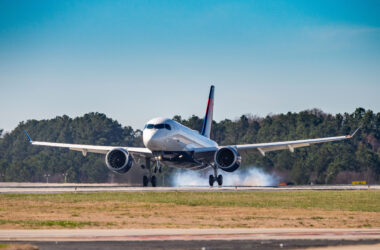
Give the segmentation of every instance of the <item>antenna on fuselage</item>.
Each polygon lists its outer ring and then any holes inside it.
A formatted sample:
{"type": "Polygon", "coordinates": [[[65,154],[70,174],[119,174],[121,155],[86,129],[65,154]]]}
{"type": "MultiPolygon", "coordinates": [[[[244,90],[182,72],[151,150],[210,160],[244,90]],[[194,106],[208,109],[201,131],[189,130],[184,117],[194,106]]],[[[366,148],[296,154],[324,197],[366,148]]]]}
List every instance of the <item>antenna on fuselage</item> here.
{"type": "Polygon", "coordinates": [[[215,87],[212,85],[210,89],[209,97],[207,105],[206,113],[204,119],[204,121],[201,134],[206,137],[210,139],[210,135],[213,118],[213,114],[214,98],[214,93],[215,87]]]}

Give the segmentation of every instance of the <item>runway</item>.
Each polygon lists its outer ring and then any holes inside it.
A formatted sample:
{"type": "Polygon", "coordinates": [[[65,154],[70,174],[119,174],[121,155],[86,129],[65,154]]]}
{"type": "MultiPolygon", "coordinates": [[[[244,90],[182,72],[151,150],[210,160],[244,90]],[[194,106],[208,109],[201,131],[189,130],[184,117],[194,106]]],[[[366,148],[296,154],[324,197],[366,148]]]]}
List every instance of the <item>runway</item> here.
{"type": "MultiPolygon", "coordinates": [[[[248,249],[266,250],[281,249],[296,249],[319,250],[378,250],[380,245],[378,240],[362,240],[358,241],[332,240],[241,240],[229,241],[207,240],[203,240],[201,241],[110,241],[83,242],[79,241],[38,241],[32,242],[28,241],[4,242],[0,242],[0,244],[9,244],[22,245],[27,244],[30,246],[36,246],[40,250],[48,250],[52,249],[57,250],[71,250],[75,249],[82,250],[106,249],[110,250],[139,249],[149,250],[154,249],[173,249],[180,250],[184,249],[209,250],[214,249],[225,250],[248,249]]],[[[9,249],[31,250],[31,249],[35,250],[37,248],[11,248],[9,249]]]]}
{"type": "Polygon", "coordinates": [[[135,249],[254,249],[288,249],[312,247],[361,245],[359,249],[363,249],[363,245],[368,246],[380,243],[380,229],[321,229],[299,228],[281,228],[277,229],[149,229],[139,230],[133,229],[109,230],[0,230],[0,242],[5,243],[19,243],[36,245],[41,249],[124,249],[128,248],[135,249]]]}
{"type": "Polygon", "coordinates": [[[191,186],[175,187],[133,187],[123,184],[84,183],[8,183],[0,183],[0,193],[54,193],[77,192],[150,192],[154,191],[163,192],[184,191],[213,192],[249,191],[286,191],[309,190],[380,190],[380,185],[308,185],[300,186],[296,185],[267,187],[257,186],[233,186],[211,187],[206,186],[200,187],[191,186]]]}
{"type": "Polygon", "coordinates": [[[321,229],[299,228],[257,228],[253,229],[111,229],[84,229],[62,230],[0,230],[0,241],[156,241],[179,240],[280,240],[292,240],[297,239],[314,240],[318,239],[329,240],[352,240],[375,239],[380,240],[380,229],[321,229]]]}

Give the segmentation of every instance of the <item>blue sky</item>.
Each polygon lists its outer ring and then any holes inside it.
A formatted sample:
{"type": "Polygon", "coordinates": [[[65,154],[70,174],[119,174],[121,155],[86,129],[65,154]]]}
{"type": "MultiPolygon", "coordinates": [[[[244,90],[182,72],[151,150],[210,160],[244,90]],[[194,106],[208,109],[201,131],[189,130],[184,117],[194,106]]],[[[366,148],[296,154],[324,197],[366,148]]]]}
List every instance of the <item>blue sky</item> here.
{"type": "Polygon", "coordinates": [[[380,112],[380,1],[221,1],[8,1],[0,0],[0,128],[10,131],[21,121],[32,119],[44,119],[66,114],[73,117],[89,112],[102,112],[126,125],[141,129],[146,121],[157,116],[171,117],[176,114],[186,118],[193,114],[204,116],[210,83],[216,85],[214,119],[218,121],[225,118],[234,119],[246,113],[262,116],[272,113],[295,112],[318,107],[328,113],[351,112],[358,106],[380,112]]]}

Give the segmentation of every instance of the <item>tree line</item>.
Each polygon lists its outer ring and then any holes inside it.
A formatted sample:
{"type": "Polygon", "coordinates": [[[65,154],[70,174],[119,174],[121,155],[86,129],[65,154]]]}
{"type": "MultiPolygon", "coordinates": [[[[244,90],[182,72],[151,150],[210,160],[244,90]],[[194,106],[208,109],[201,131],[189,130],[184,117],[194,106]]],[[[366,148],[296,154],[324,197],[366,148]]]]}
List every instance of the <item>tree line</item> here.
{"type": "MultiPolygon", "coordinates": [[[[352,133],[357,127],[362,126],[354,138],[340,142],[325,143],[297,149],[292,153],[287,150],[268,152],[264,157],[257,152],[242,155],[243,161],[240,171],[253,166],[258,167],[281,176],[282,180],[299,184],[349,183],[354,180],[366,180],[372,183],[380,183],[380,114],[358,107],[354,112],[334,115],[325,113],[317,109],[302,111],[297,113],[291,112],[260,117],[249,115],[243,115],[238,119],[234,120],[226,119],[219,122],[213,121],[212,133],[211,137],[221,145],[228,145],[250,143],[255,143],[346,135],[352,133]]],[[[31,146],[28,142],[23,131],[27,130],[34,140],[83,144],[126,146],[142,146],[142,131],[136,130],[129,126],[124,126],[102,113],[88,113],[81,117],[71,118],[66,115],[47,120],[30,120],[20,123],[12,132],[1,135],[4,131],[0,129],[0,181],[22,181],[41,182],[47,180],[61,182],[108,182],[112,181],[134,183],[141,183],[142,170],[138,166],[134,166],[131,171],[124,175],[120,176],[109,171],[104,162],[104,155],[92,154],[83,157],[81,153],[62,149],[31,146]]],[[[173,119],[193,129],[200,131],[203,123],[203,119],[194,115],[187,119],[177,115],[173,119]]],[[[168,178],[176,170],[164,167],[162,175],[168,178]]]]}

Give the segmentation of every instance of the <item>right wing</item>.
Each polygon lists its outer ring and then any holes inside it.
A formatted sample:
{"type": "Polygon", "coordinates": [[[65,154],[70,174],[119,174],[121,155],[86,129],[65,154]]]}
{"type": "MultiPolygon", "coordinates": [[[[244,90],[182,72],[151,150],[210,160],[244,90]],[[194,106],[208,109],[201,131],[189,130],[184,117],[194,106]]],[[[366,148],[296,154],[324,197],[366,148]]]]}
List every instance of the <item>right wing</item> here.
{"type": "Polygon", "coordinates": [[[57,143],[49,142],[33,141],[26,131],[24,131],[29,140],[29,142],[33,145],[43,146],[54,147],[65,148],[76,151],[81,151],[85,156],[88,152],[95,153],[106,154],[110,151],[117,148],[121,148],[125,149],[129,152],[134,156],[146,157],[149,158],[153,156],[151,151],[147,148],[137,147],[112,146],[105,146],[89,145],[77,144],[57,143]]]}
{"type": "Polygon", "coordinates": [[[235,148],[239,151],[248,151],[257,150],[264,156],[266,152],[280,150],[287,149],[294,153],[294,148],[309,146],[312,144],[322,143],[327,142],[343,140],[352,138],[360,128],[360,127],[357,129],[350,135],[331,137],[318,138],[314,139],[297,140],[291,141],[276,142],[264,143],[251,144],[235,145],[230,145],[230,146],[235,148]]]}

